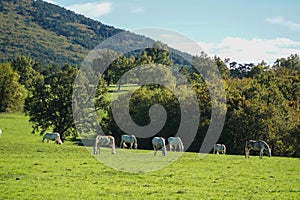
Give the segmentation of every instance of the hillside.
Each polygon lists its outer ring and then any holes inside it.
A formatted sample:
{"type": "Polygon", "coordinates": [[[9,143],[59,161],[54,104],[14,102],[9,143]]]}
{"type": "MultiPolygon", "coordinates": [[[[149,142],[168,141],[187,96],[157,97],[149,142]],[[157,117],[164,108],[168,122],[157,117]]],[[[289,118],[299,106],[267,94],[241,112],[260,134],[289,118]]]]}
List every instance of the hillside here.
{"type": "MultiPolygon", "coordinates": [[[[60,65],[67,63],[74,64],[79,64],[91,49],[107,38],[124,31],[91,19],[55,5],[39,0],[20,0],[16,1],[10,0],[1,0],[0,5],[0,60],[4,61],[13,59],[20,55],[28,56],[43,64],[49,64],[53,63],[60,65]]],[[[130,33],[131,37],[139,37],[139,40],[144,40],[144,37],[130,33]]]]}

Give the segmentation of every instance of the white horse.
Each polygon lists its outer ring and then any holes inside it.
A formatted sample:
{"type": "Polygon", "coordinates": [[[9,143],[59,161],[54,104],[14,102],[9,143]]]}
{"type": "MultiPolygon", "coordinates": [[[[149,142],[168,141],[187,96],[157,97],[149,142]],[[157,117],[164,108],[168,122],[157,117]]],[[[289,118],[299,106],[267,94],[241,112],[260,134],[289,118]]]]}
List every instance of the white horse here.
{"type": "Polygon", "coordinates": [[[2,134],[2,130],[0,128],[0,138],[2,134]]]}
{"type": "Polygon", "coordinates": [[[184,146],[181,139],[179,138],[181,137],[170,137],[169,136],[168,141],[170,147],[170,151],[175,151],[177,150],[177,146],[179,151],[179,152],[183,152],[184,148],[184,146]]]}
{"type": "Polygon", "coordinates": [[[47,132],[43,137],[42,142],[44,143],[45,138],[49,144],[51,139],[53,142],[53,140],[58,144],[62,144],[62,141],[60,137],[60,134],[55,132],[56,133],[51,133],[47,132]]]}
{"type": "Polygon", "coordinates": [[[115,140],[113,136],[104,136],[98,135],[96,138],[94,148],[94,154],[97,154],[99,152],[100,155],[100,146],[110,146],[112,149],[112,154],[113,154],[117,153],[115,151],[115,140]]]}
{"type": "Polygon", "coordinates": [[[268,144],[265,142],[261,140],[255,141],[257,140],[248,140],[247,142],[246,140],[245,151],[245,158],[249,158],[249,157],[250,150],[256,150],[260,152],[259,156],[262,160],[263,153],[265,149],[266,150],[266,154],[270,157],[271,157],[271,150],[268,144]]]}
{"type": "Polygon", "coordinates": [[[226,146],[223,144],[214,144],[214,147],[213,154],[217,153],[215,154],[219,154],[220,152],[225,155],[226,153],[226,146]]]}
{"type": "Polygon", "coordinates": [[[162,149],[162,155],[165,156],[166,156],[166,150],[165,139],[162,137],[155,137],[152,139],[152,143],[154,150],[154,155],[158,154],[157,153],[157,149],[158,150],[162,149]]]}
{"type": "Polygon", "coordinates": [[[137,140],[135,136],[133,135],[122,135],[121,138],[120,148],[122,148],[123,145],[123,149],[125,147],[127,147],[126,143],[130,143],[130,147],[128,148],[132,149],[133,144],[134,146],[134,148],[137,149],[137,140]]]}

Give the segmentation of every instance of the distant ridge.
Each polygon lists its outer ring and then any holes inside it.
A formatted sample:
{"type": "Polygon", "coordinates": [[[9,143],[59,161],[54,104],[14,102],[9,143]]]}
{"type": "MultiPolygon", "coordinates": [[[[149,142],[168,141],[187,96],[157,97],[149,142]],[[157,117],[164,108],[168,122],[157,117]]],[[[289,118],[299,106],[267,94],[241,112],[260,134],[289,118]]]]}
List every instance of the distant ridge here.
{"type": "MultiPolygon", "coordinates": [[[[141,46],[138,44],[153,44],[154,40],[150,38],[104,24],[56,5],[40,0],[0,0],[0,62],[10,61],[20,56],[25,56],[30,57],[43,66],[52,65],[62,66],[66,64],[76,65],[80,65],[89,52],[106,39],[117,34],[125,32],[122,36],[122,41],[116,41],[116,46],[122,42],[125,42],[121,46],[141,46]]],[[[191,56],[173,48],[171,56],[175,64],[186,65],[190,64],[183,58],[191,56]]]]}
{"type": "MultiPolygon", "coordinates": [[[[80,64],[89,51],[107,38],[124,31],[101,23],[63,8],[56,5],[39,0],[1,0],[0,5],[0,59],[3,61],[15,59],[17,56],[22,55],[30,57],[44,65],[54,64],[58,65],[62,65],[66,63],[73,64],[80,64]]],[[[139,37],[139,41],[147,38],[130,33],[134,37],[139,37]]]]}

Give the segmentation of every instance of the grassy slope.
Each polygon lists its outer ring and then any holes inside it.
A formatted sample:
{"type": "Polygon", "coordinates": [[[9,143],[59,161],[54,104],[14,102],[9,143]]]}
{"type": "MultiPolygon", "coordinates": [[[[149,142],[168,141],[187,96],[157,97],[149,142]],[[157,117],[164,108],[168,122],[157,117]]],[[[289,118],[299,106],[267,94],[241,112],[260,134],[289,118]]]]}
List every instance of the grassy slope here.
{"type": "MultiPolygon", "coordinates": [[[[94,158],[84,147],[80,147],[68,142],[60,146],[52,143],[48,144],[42,144],[40,136],[30,134],[31,130],[30,125],[22,114],[0,114],[0,128],[4,131],[0,141],[0,199],[104,199],[206,199],[258,199],[262,198],[275,199],[300,199],[300,193],[300,159],[275,157],[269,158],[265,157],[261,160],[256,156],[246,160],[243,156],[219,155],[208,155],[202,159],[196,153],[187,153],[181,158],[164,169],[154,172],[133,174],[116,171],[107,167],[94,158]]],[[[102,154],[110,154],[108,150],[102,154]]]]}
{"type": "Polygon", "coordinates": [[[131,84],[121,85],[121,87],[119,91],[117,89],[117,85],[113,84],[108,87],[108,91],[110,95],[109,94],[109,98],[115,100],[113,99],[117,99],[118,95],[125,94],[130,91],[134,92],[134,90],[139,89],[137,88],[141,87],[135,84],[131,84]]]}

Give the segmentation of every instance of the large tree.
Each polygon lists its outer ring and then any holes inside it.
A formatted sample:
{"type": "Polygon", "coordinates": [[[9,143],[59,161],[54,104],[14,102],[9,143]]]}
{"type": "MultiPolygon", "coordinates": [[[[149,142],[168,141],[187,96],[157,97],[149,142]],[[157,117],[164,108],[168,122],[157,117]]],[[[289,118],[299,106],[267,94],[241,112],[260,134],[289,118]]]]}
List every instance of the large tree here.
{"type": "Polygon", "coordinates": [[[19,76],[12,68],[10,64],[8,63],[3,63],[5,64],[0,64],[0,112],[18,111],[22,110],[25,96],[25,90],[23,86],[18,82],[19,76]]]}
{"type": "MultiPolygon", "coordinates": [[[[101,113],[101,109],[108,105],[108,101],[105,95],[107,92],[107,87],[103,78],[100,78],[99,84],[93,97],[89,95],[91,85],[85,83],[89,81],[82,81],[82,84],[76,85],[85,88],[80,90],[81,94],[74,94],[73,91],[74,81],[78,74],[78,68],[66,64],[62,69],[51,65],[47,70],[44,71],[44,76],[40,76],[34,83],[33,88],[25,102],[25,113],[30,116],[30,123],[32,121],[33,133],[38,132],[43,133],[48,130],[52,130],[61,134],[62,140],[67,136],[76,136],[75,125],[73,115],[74,102],[72,100],[72,95],[79,95],[83,98],[82,104],[85,99],[93,98],[95,103],[95,107],[98,114],[98,120],[102,119],[101,113]]],[[[84,125],[85,127],[89,127],[88,125],[84,125]]]]}
{"type": "Polygon", "coordinates": [[[30,122],[32,122],[33,132],[34,133],[38,131],[42,134],[49,129],[53,129],[53,131],[58,132],[62,135],[62,138],[74,131],[74,126],[72,114],[72,95],[73,83],[75,78],[77,74],[78,69],[69,65],[65,65],[60,71],[60,68],[57,72],[53,72],[48,75],[44,77],[40,77],[34,84],[34,88],[31,94],[26,98],[25,105],[25,112],[30,118],[30,122]]]}

